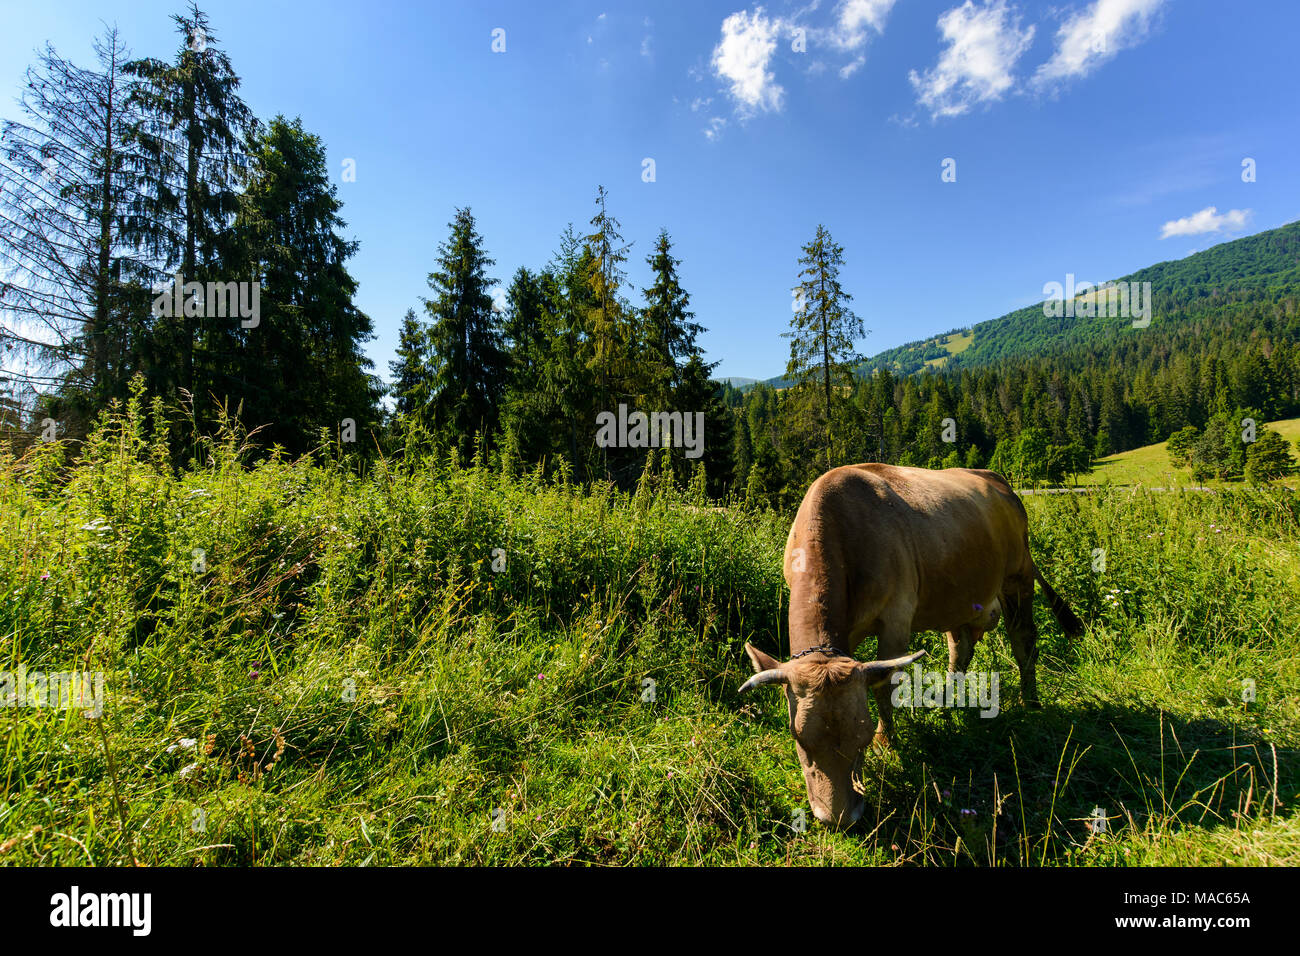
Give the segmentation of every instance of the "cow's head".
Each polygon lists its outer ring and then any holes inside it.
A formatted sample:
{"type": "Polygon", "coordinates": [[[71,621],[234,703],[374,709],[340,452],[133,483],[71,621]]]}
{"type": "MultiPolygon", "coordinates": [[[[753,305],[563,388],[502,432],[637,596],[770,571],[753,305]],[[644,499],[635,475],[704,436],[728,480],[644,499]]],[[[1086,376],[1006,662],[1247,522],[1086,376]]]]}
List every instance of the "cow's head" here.
{"type": "Polygon", "coordinates": [[[786,697],[790,723],[814,816],[822,823],[836,828],[849,827],[862,816],[865,801],[854,785],[854,776],[860,774],[863,750],[872,739],[875,725],[867,700],[868,690],[889,680],[893,673],[926,655],[925,651],[886,661],[861,662],[851,658],[814,655],[782,663],[748,644],[744,645],[756,673],[740,689],[741,693],[764,684],[780,684],[786,697]]]}

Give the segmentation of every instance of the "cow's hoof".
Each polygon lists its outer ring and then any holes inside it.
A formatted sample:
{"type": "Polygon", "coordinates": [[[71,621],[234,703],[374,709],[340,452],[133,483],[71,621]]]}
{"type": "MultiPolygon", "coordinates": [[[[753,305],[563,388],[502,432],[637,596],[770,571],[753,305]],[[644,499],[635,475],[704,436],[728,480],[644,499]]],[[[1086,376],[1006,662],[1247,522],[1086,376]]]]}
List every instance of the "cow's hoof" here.
{"type": "Polygon", "coordinates": [[[1023,703],[1027,708],[1034,709],[1042,709],[1043,705],[1037,700],[1036,699],[1032,700],[1027,700],[1023,703]]]}

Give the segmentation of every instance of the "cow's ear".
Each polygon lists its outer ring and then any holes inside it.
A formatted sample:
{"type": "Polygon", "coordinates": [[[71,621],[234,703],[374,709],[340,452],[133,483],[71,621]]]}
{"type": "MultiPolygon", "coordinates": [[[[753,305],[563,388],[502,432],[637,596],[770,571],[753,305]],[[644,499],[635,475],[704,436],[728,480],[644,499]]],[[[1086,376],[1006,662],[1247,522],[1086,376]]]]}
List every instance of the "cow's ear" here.
{"type": "Polygon", "coordinates": [[[904,667],[908,666],[928,655],[924,649],[913,654],[898,658],[859,663],[857,667],[858,672],[862,675],[867,686],[873,687],[888,681],[895,672],[904,667]]]}
{"type": "Polygon", "coordinates": [[[776,669],[780,668],[780,662],[746,642],[745,650],[749,657],[755,673],[760,673],[764,671],[776,669]]]}

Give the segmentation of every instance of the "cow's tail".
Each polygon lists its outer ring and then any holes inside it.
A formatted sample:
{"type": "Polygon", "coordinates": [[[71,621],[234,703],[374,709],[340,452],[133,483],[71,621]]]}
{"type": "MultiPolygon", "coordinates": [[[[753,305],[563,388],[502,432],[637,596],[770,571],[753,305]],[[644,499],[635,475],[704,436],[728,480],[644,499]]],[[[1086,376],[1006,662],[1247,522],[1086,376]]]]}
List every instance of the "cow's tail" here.
{"type": "Polygon", "coordinates": [[[1039,570],[1035,568],[1034,577],[1041,586],[1051,611],[1068,638],[1078,638],[1084,633],[1085,627],[1082,621],[1044,578],[1039,570]]]}

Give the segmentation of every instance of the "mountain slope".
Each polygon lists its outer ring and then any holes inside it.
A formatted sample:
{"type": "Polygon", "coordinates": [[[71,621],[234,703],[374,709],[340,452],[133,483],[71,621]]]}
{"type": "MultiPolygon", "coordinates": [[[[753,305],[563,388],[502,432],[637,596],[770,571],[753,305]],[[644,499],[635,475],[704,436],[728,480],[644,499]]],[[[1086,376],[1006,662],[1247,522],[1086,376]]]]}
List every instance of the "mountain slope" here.
{"type": "Polygon", "coordinates": [[[1227,242],[1182,259],[1156,264],[1123,277],[1118,282],[1152,283],[1152,319],[1150,327],[1136,330],[1129,319],[1106,317],[1048,317],[1040,303],[973,326],[973,341],[959,349],[943,346],[943,339],[960,337],[960,331],[891,349],[872,357],[861,368],[866,373],[886,366],[897,374],[909,374],[930,366],[951,370],[980,367],[1018,356],[1051,354],[1117,342],[1124,337],[1151,332],[1157,334],[1181,322],[1208,314],[1240,311],[1244,305],[1282,302],[1300,296],[1300,221],[1275,229],[1227,242]]]}

